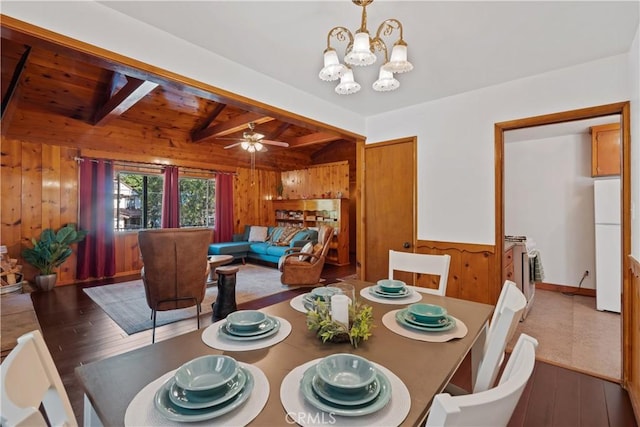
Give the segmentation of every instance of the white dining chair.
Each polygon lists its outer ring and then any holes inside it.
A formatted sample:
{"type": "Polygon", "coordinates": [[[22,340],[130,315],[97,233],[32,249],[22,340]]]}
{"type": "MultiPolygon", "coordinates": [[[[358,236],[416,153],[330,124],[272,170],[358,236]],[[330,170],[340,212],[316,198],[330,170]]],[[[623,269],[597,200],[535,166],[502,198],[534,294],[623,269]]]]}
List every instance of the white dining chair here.
{"type": "MultiPolygon", "coordinates": [[[[478,392],[483,391],[491,387],[494,383],[498,372],[503,363],[506,346],[515,332],[526,306],[526,298],[514,282],[506,280],[503,285],[487,331],[487,335],[477,368],[472,379],[472,392],[478,392]]],[[[450,382],[445,388],[445,392],[454,395],[468,394],[468,391],[450,382]]]]}
{"type": "Polygon", "coordinates": [[[47,422],[38,408],[42,405],[51,426],[78,426],[77,421],[64,386],[40,331],[35,330],[18,337],[17,344],[0,366],[1,380],[2,426],[46,426],[47,422]]]}
{"type": "Polygon", "coordinates": [[[438,288],[434,289],[415,286],[416,290],[423,292],[441,296],[445,296],[446,292],[450,262],[451,258],[449,254],[437,255],[412,253],[390,250],[389,253],[389,272],[388,278],[393,280],[395,271],[399,271],[422,274],[439,275],[439,281],[438,288]]]}
{"type": "Polygon", "coordinates": [[[475,380],[473,383],[473,392],[475,393],[489,389],[494,383],[503,360],[506,346],[509,341],[514,334],[526,306],[527,301],[524,295],[512,281],[506,281],[504,285],[494,311],[491,322],[488,329],[487,338],[482,358],[479,363],[475,380]]]}
{"type": "Polygon", "coordinates": [[[535,363],[535,351],[538,344],[537,340],[525,334],[521,334],[501,376],[499,384],[495,387],[485,391],[459,396],[452,396],[447,393],[442,393],[435,396],[426,422],[426,427],[447,427],[451,426],[498,427],[507,425],[512,415],[526,385],[533,371],[535,363]]]}

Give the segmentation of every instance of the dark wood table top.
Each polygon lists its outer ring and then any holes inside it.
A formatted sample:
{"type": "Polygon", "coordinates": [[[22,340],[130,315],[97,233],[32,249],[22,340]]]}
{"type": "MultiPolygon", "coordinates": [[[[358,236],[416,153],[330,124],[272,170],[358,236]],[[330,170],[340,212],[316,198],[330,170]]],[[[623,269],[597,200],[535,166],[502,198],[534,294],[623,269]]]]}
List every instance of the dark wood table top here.
{"type": "MultiPolygon", "coordinates": [[[[198,330],[100,361],[77,367],[76,372],[86,394],[104,425],[115,426],[124,425],[124,415],[129,404],[136,394],[149,383],[193,358],[207,354],[227,354],[242,362],[253,364],[265,373],[270,383],[270,394],[265,408],[250,425],[257,426],[285,425],[285,412],[280,401],[280,385],[285,376],[294,368],[311,360],[339,352],[354,353],[387,367],[405,383],[411,395],[411,409],[403,425],[419,425],[424,421],[434,395],[442,391],[488,322],[493,306],[459,299],[423,294],[422,301],[440,305],[446,308],[450,314],[463,321],[468,329],[468,334],[463,338],[441,343],[422,342],[403,337],[387,329],[382,323],[382,316],[387,312],[403,306],[382,304],[366,300],[373,308],[375,328],[372,337],[355,349],[348,343],[335,344],[329,343],[324,344],[306,328],[305,314],[294,310],[287,301],[261,309],[268,314],[285,318],[292,324],[292,332],[285,340],[271,347],[259,350],[239,352],[224,352],[208,347],[201,339],[202,330],[198,330]]],[[[370,283],[352,280],[358,291],[370,283]]]]}

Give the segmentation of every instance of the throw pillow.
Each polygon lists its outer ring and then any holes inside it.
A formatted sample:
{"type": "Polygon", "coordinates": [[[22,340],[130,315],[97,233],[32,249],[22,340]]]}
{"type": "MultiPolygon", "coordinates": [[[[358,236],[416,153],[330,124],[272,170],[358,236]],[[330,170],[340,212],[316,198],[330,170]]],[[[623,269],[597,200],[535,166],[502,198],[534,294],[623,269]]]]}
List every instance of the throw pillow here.
{"type": "MultiPolygon", "coordinates": [[[[312,253],[313,248],[313,244],[312,242],[308,242],[302,247],[301,252],[302,253],[306,253],[307,254],[312,253]]],[[[299,259],[301,261],[305,261],[309,260],[310,256],[308,255],[304,255],[300,254],[299,259]]]]}
{"type": "Polygon", "coordinates": [[[300,229],[296,227],[285,227],[277,243],[286,244],[290,243],[291,239],[300,231],[300,229]]]}
{"type": "Polygon", "coordinates": [[[248,241],[251,242],[266,242],[268,228],[264,226],[252,226],[250,230],[248,241]]]}
{"type": "Polygon", "coordinates": [[[281,236],[284,229],[284,227],[280,227],[278,226],[273,228],[271,233],[267,239],[267,241],[272,241],[270,242],[276,243],[279,241],[280,237],[281,236]]]}

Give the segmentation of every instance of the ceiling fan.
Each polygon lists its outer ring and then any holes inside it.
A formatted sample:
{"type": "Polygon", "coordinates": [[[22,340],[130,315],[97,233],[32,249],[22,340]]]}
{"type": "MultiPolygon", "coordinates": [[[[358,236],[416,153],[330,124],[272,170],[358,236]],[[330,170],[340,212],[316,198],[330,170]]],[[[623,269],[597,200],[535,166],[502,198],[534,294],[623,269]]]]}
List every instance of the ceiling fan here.
{"type": "Polygon", "coordinates": [[[280,141],[269,140],[263,139],[265,135],[254,131],[255,127],[255,123],[252,122],[248,124],[249,131],[244,132],[242,138],[217,138],[220,139],[238,140],[238,142],[225,146],[224,149],[232,148],[240,145],[243,149],[252,153],[259,151],[267,151],[265,145],[270,145],[284,147],[289,147],[288,143],[280,141]]]}

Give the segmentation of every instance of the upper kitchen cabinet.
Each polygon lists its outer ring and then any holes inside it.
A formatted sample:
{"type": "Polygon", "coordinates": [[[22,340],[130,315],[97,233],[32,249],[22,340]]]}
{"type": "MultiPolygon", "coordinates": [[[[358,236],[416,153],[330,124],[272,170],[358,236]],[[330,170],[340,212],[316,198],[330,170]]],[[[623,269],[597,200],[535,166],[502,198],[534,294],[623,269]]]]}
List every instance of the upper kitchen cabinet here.
{"type": "Polygon", "coordinates": [[[620,151],[621,141],[620,136],[621,136],[619,123],[613,123],[609,124],[601,125],[591,127],[592,151],[592,177],[620,175],[620,159],[621,155],[620,151]]]}

